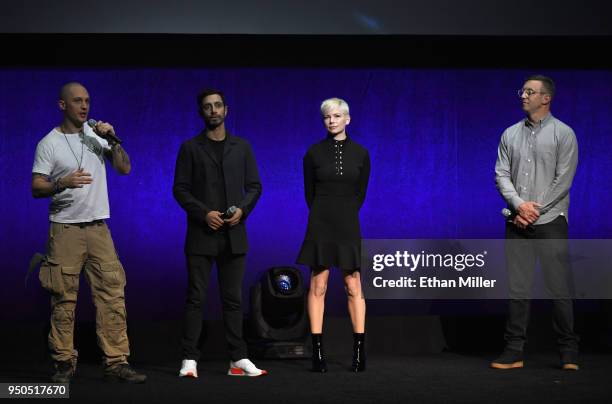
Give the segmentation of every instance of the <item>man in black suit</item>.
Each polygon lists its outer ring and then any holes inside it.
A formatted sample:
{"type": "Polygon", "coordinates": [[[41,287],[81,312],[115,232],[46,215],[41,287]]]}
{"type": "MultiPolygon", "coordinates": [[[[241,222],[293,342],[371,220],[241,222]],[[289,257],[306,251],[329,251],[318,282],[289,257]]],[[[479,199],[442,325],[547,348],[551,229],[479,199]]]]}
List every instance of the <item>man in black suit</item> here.
{"type": "Polygon", "coordinates": [[[242,331],[243,312],[241,307],[242,287],[246,253],[248,248],[245,221],[260,197],[262,188],[255,159],[250,144],[244,139],[229,134],[225,128],[224,121],[228,110],[223,93],[217,90],[206,89],[197,96],[198,110],[205,123],[205,129],[199,134],[183,143],[180,148],[176,164],[173,192],[175,198],[187,214],[188,223],[185,249],[188,271],[188,285],[184,317],[182,342],[183,360],[179,376],[197,378],[197,361],[201,355],[198,346],[202,323],[202,307],[207,289],[213,262],[217,264],[226,338],[231,358],[228,375],[235,376],[260,376],[268,373],[256,367],[247,357],[247,350],[242,331]]]}

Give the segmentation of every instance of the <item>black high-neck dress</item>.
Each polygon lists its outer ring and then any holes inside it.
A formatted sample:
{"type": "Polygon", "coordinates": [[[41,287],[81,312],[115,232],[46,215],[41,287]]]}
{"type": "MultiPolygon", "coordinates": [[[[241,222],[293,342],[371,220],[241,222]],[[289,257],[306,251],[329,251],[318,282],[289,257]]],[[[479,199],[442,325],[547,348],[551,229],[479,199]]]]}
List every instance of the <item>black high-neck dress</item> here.
{"type": "Polygon", "coordinates": [[[368,151],[362,146],[348,138],[339,142],[329,135],[326,139],[310,147],[303,159],[305,192],[306,201],[310,210],[306,235],[296,262],[315,268],[334,267],[346,270],[356,270],[360,269],[361,249],[361,235],[359,219],[359,211],[365,198],[370,172],[370,160],[368,151]]]}

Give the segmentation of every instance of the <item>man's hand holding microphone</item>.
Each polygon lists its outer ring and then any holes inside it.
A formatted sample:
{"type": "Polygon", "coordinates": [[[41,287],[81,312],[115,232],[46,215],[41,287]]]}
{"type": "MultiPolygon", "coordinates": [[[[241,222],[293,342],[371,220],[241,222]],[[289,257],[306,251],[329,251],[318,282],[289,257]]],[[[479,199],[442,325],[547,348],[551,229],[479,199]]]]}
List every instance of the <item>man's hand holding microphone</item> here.
{"type": "Polygon", "coordinates": [[[211,229],[217,230],[227,223],[230,227],[235,225],[239,223],[242,217],[243,213],[242,209],[238,208],[235,206],[231,206],[224,212],[214,211],[210,211],[206,216],[206,222],[211,229]]]}

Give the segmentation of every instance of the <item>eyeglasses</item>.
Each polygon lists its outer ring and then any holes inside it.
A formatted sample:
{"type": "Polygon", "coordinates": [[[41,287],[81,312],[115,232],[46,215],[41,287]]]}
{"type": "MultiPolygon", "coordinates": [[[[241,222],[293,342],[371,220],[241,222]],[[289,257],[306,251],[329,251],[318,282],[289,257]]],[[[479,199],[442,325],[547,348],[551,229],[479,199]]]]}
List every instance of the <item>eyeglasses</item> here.
{"type": "Polygon", "coordinates": [[[524,93],[526,93],[528,97],[538,93],[541,94],[548,94],[544,92],[539,92],[529,88],[525,88],[527,89],[520,89],[517,91],[517,95],[520,97],[522,97],[524,93]]]}

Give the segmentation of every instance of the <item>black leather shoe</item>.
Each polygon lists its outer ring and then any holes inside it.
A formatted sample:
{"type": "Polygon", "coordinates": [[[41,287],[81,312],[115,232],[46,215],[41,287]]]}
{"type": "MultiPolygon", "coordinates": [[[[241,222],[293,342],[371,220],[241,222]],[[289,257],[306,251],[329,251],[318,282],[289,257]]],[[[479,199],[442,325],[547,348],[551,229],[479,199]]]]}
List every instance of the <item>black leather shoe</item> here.
{"type": "Polygon", "coordinates": [[[314,372],[323,373],[327,372],[327,367],[326,360],[324,354],[322,340],[322,334],[312,334],[312,346],[313,350],[312,361],[312,371],[314,372]]]}
{"type": "Polygon", "coordinates": [[[54,364],[55,368],[55,372],[51,378],[52,383],[70,383],[71,380],[75,373],[76,368],[76,364],[69,360],[70,361],[59,361],[54,364]]]}
{"type": "Polygon", "coordinates": [[[351,370],[354,372],[361,372],[365,371],[366,366],[365,343],[365,333],[354,333],[353,336],[354,340],[353,349],[353,358],[351,370]]]}
{"type": "Polygon", "coordinates": [[[521,368],[524,366],[523,359],[523,355],[522,351],[506,348],[503,352],[498,358],[491,362],[490,367],[496,369],[506,369],[521,368]]]}
{"type": "Polygon", "coordinates": [[[146,375],[138,373],[133,369],[126,363],[124,363],[105,369],[104,374],[104,378],[106,381],[115,382],[134,383],[132,384],[144,383],[146,380],[146,375]]]}

